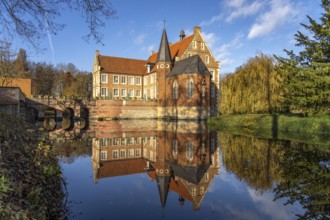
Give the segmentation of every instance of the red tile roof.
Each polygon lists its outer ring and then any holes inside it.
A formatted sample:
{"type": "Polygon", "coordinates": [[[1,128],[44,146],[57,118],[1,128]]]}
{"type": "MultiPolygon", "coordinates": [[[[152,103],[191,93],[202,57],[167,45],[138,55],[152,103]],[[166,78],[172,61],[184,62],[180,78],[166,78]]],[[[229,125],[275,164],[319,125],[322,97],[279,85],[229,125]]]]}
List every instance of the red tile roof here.
{"type": "Polygon", "coordinates": [[[145,65],[147,61],[145,60],[132,59],[128,58],[124,58],[108,56],[104,56],[100,55],[99,60],[101,68],[101,72],[110,73],[128,74],[137,75],[141,75],[145,73],[146,69],[145,65]]]}
{"type": "MultiPolygon", "coordinates": [[[[171,58],[172,60],[176,57],[174,56],[181,56],[187,48],[191,42],[193,38],[194,35],[191,35],[173,44],[171,44],[169,45],[170,49],[171,58]]],[[[157,58],[158,54],[158,52],[156,52],[149,57],[147,61],[149,63],[156,63],[157,58]]]]}

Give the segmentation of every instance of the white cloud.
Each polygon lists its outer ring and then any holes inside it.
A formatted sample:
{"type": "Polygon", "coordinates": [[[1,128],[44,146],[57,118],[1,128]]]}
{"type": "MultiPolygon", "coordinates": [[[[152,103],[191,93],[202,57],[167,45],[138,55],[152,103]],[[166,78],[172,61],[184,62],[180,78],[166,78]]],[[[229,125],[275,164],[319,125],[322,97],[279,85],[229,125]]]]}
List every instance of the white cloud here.
{"type": "Polygon", "coordinates": [[[134,39],[134,43],[139,45],[143,44],[146,36],[145,34],[140,34],[134,39]]]}
{"type": "MultiPolygon", "coordinates": [[[[256,14],[259,12],[263,5],[261,2],[257,1],[256,1],[251,4],[248,3],[243,5],[243,1],[238,4],[234,4],[233,10],[230,13],[226,18],[226,22],[230,22],[235,19],[237,18],[244,17],[256,14]]],[[[229,4],[228,6],[230,6],[229,4]]]]}
{"type": "Polygon", "coordinates": [[[226,5],[230,7],[238,8],[242,6],[244,4],[244,0],[230,0],[226,2],[226,5]]]}
{"type": "Polygon", "coordinates": [[[223,17],[223,15],[221,14],[214,16],[208,21],[204,21],[200,23],[200,26],[208,26],[218,21],[221,21],[223,17]]]}
{"type": "Polygon", "coordinates": [[[266,35],[270,33],[275,29],[284,24],[291,21],[292,20],[296,17],[298,13],[294,6],[289,2],[291,1],[281,0],[271,0],[270,5],[270,10],[262,14],[257,18],[257,22],[253,24],[249,32],[248,37],[250,39],[257,37],[266,35]]]}
{"type": "Polygon", "coordinates": [[[204,33],[203,31],[203,36],[205,41],[208,46],[208,47],[212,48],[218,39],[215,33],[204,33]]]}

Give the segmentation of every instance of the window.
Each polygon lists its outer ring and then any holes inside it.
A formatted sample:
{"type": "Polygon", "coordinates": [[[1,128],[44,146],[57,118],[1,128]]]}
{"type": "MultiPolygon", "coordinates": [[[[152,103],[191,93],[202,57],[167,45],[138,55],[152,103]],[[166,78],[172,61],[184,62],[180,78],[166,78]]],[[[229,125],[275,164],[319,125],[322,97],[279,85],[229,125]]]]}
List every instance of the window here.
{"type": "Polygon", "coordinates": [[[147,97],[147,89],[144,89],[143,92],[144,96],[143,94],[145,100],[147,97]]]}
{"type": "Polygon", "coordinates": [[[215,88],[213,84],[211,86],[211,97],[215,97],[215,88]]]}
{"type": "Polygon", "coordinates": [[[177,147],[178,141],[177,140],[173,140],[172,143],[172,154],[175,160],[176,158],[177,160],[178,150],[178,145],[177,147]]]}
{"type": "Polygon", "coordinates": [[[150,98],[153,99],[154,97],[154,88],[152,86],[150,89],[150,98]]]}
{"type": "Polygon", "coordinates": [[[113,143],[113,145],[118,145],[119,143],[119,138],[114,138],[113,143]]]}
{"type": "Polygon", "coordinates": [[[112,145],[112,138],[108,138],[108,145],[112,145]]]}
{"type": "Polygon", "coordinates": [[[137,97],[141,97],[141,90],[135,90],[135,96],[137,97]]]}
{"type": "Polygon", "coordinates": [[[126,89],[122,89],[121,92],[121,97],[126,97],[126,89]]]}
{"type": "Polygon", "coordinates": [[[126,84],[126,76],[121,76],[121,84],[126,84]]]}
{"type": "Polygon", "coordinates": [[[176,80],[173,84],[173,90],[172,97],[173,99],[177,99],[178,97],[178,84],[176,80]]]}
{"type": "Polygon", "coordinates": [[[101,88],[101,95],[102,97],[106,97],[107,95],[107,88],[101,88]]]}
{"type": "Polygon", "coordinates": [[[112,153],[112,157],[113,159],[117,159],[118,157],[118,150],[114,150],[112,153]]]}
{"type": "Polygon", "coordinates": [[[201,42],[201,49],[204,50],[205,50],[205,43],[203,42],[201,42]]]}
{"type": "Polygon", "coordinates": [[[114,84],[118,84],[119,82],[119,76],[115,75],[114,77],[113,75],[113,82],[114,84]]]}
{"type": "Polygon", "coordinates": [[[208,181],[209,179],[209,175],[208,171],[205,175],[205,181],[208,181]]]}
{"type": "Polygon", "coordinates": [[[136,157],[140,157],[141,155],[140,149],[136,149],[135,151],[135,155],[136,157]]]}
{"type": "Polygon", "coordinates": [[[197,49],[197,42],[195,41],[193,41],[193,48],[196,49],[197,49]]]}
{"type": "Polygon", "coordinates": [[[141,85],[141,77],[136,77],[136,85],[141,85]]]}
{"type": "Polygon", "coordinates": [[[210,71],[211,77],[211,79],[214,80],[214,71],[212,70],[210,71]]]}
{"type": "Polygon", "coordinates": [[[153,84],[154,82],[154,74],[151,74],[150,77],[150,84],[153,84]]]}
{"type": "Polygon", "coordinates": [[[114,96],[117,97],[119,96],[119,89],[114,89],[113,92],[114,96]]]}
{"type": "Polygon", "coordinates": [[[101,151],[101,158],[102,160],[106,160],[107,158],[107,151],[101,151]]]}
{"type": "Polygon", "coordinates": [[[102,74],[101,77],[101,82],[103,83],[107,83],[107,75],[106,74],[102,74]]]}
{"type": "Polygon", "coordinates": [[[128,76],[128,81],[129,85],[134,85],[134,77],[130,76],[129,78],[128,76]]]}
{"type": "Polygon", "coordinates": [[[126,150],[120,150],[120,158],[126,158],[126,150]]]}
{"type": "Polygon", "coordinates": [[[136,140],[136,144],[141,144],[141,140],[142,138],[141,137],[137,137],[136,140]]]}
{"type": "Polygon", "coordinates": [[[193,92],[194,86],[192,78],[191,80],[190,78],[187,82],[187,97],[190,98],[193,96],[193,92]]]}
{"type": "Polygon", "coordinates": [[[192,188],[192,196],[196,196],[196,188],[192,188]]]}
{"type": "Polygon", "coordinates": [[[127,141],[127,143],[131,145],[134,144],[134,138],[130,137],[129,137],[127,141]]]}
{"type": "Polygon", "coordinates": [[[121,138],[121,145],[126,145],[126,138],[121,138]]]}
{"type": "Polygon", "coordinates": [[[153,151],[150,151],[150,160],[154,161],[152,160],[154,160],[153,155],[153,151]]]}
{"type": "Polygon", "coordinates": [[[200,188],[200,195],[203,195],[204,193],[204,187],[202,185],[200,188]]]}
{"type": "Polygon", "coordinates": [[[188,142],[186,146],[186,157],[188,161],[192,161],[193,159],[194,154],[193,150],[193,146],[192,142],[188,142]]]}
{"type": "Polygon", "coordinates": [[[189,57],[191,57],[193,55],[189,53],[188,56],[189,57]]]}
{"type": "Polygon", "coordinates": [[[101,138],[101,146],[106,146],[107,144],[107,139],[105,138],[101,138]]]}
{"type": "Polygon", "coordinates": [[[134,157],[134,149],[129,149],[128,152],[128,157],[134,157]]]}
{"type": "Polygon", "coordinates": [[[129,94],[128,92],[129,97],[134,97],[134,90],[133,89],[129,89],[129,94]]]}
{"type": "Polygon", "coordinates": [[[205,55],[205,63],[209,64],[207,63],[209,63],[209,56],[207,55],[205,55]]]}
{"type": "Polygon", "coordinates": [[[154,139],[151,135],[150,140],[150,147],[153,147],[154,142],[153,141],[154,139]]]}
{"type": "Polygon", "coordinates": [[[144,85],[147,85],[148,83],[148,77],[146,76],[144,76],[144,85]]]}

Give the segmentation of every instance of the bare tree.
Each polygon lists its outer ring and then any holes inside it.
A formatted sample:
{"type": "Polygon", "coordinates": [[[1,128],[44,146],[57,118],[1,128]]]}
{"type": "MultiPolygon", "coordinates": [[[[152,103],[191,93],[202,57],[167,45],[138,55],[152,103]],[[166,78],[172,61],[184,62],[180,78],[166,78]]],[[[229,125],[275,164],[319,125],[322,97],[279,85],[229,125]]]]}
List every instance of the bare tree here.
{"type": "Polygon", "coordinates": [[[64,28],[64,24],[59,24],[54,20],[61,15],[61,11],[68,9],[81,12],[89,29],[89,33],[84,37],[88,42],[91,38],[98,43],[102,43],[103,34],[99,32],[99,28],[105,26],[108,19],[116,18],[116,11],[113,7],[110,1],[106,0],[0,0],[0,32],[8,34],[10,36],[19,35],[22,39],[27,41],[35,47],[38,48],[38,44],[40,39],[46,36],[48,32],[55,35],[64,28]]]}
{"type": "Polygon", "coordinates": [[[11,49],[11,44],[7,42],[3,41],[0,41],[0,86],[7,86],[11,83],[12,79],[12,78],[16,76],[16,68],[13,61],[15,56],[11,49]]]}

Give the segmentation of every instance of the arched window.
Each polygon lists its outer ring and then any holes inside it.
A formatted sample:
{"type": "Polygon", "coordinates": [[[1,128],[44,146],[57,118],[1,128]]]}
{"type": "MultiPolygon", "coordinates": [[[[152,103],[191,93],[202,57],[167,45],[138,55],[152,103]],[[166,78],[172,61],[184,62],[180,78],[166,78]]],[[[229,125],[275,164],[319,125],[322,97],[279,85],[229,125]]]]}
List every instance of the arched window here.
{"type": "Polygon", "coordinates": [[[192,79],[189,79],[187,82],[187,97],[190,98],[194,95],[193,94],[194,84],[192,79]]]}
{"type": "Polygon", "coordinates": [[[178,84],[176,80],[173,84],[172,97],[173,99],[177,99],[178,97],[178,84]]]}

